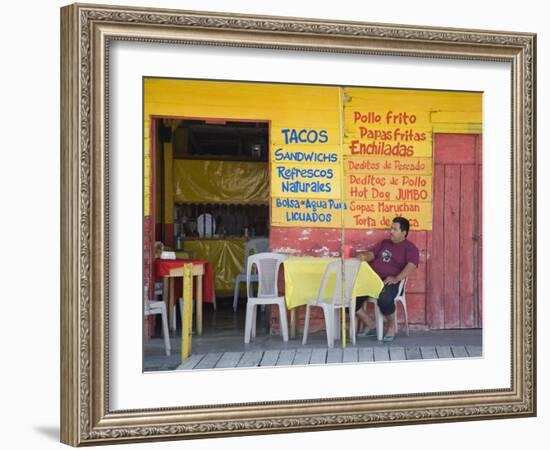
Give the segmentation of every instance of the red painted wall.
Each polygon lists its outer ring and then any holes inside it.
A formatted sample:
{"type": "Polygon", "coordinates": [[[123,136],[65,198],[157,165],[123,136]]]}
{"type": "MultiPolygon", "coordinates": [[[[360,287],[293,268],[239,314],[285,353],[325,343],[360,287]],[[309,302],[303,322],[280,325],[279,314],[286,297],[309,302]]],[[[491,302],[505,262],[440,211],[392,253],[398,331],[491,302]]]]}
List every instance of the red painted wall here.
{"type": "Polygon", "coordinates": [[[430,265],[428,271],[430,275],[427,290],[427,306],[428,322],[432,328],[476,328],[482,326],[482,298],[481,294],[482,278],[482,169],[481,136],[475,135],[439,134],[434,136],[434,176],[433,231],[429,237],[428,250],[431,255],[430,265]]]}
{"type": "MultiPolygon", "coordinates": [[[[152,244],[153,220],[152,216],[144,216],[143,221],[143,278],[144,276],[143,284],[149,286],[149,298],[152,299],[153,297],[154,282],[152,270],[154,256],[152,251],[154,242],[152,244]]],[[[144,321],[144,332],[146,336],[152,336],[154,329],[154,318],[157,316],[148,316],[144,321]]]]}

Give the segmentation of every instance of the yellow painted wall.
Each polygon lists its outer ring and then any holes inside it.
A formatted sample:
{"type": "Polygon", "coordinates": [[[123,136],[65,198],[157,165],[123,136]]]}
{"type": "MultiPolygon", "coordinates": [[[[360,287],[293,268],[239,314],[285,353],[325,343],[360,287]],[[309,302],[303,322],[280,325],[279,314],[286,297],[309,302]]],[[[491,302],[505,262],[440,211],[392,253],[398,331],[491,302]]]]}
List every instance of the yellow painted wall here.
{"type": "MultiPolygon", "coordinates": [[[[328,86],[320,86],[162,79],[144,79],[145,207],[144,215],[150,215],[149,200],[151,174],[149,164],[151,116],[191,118],[219,118],[234,120],[270,121],[271,158],[272,166],[272,198],[291,197],[301,200],[308,199],[342,199],[346,184],[341,175],[346,173],[344,163],[349,159],[358,157],[350,155],[348,144],[356,135],[358,128],[353,126],[354,110],[371,111],[383,115],[389,110],[414,112],[417,117],[415,129],[429,134],[429,139],[417,146],[416,159],[427,161],[430,168],[423,171],[422,175],[429,177],[428,183],[431,191],[431,136],[433,132],[468,133],[481,133],[482,119],[482,96],[478,93],[466,93],[368,88],[344,88],[328,86]],[[319,166],[325,169],[332,168],[336,175],[331,181],[331,193],[284,194],[275,176],[274,151],[283,147],[287,151],[337,153],[337,161],[318,164],[303,162],[284,162],[286,167],[300,169],[319,166]],[[327,130],[327,141],[322,143],[285,143],[283,129],[327,130]]],[[[286,223],[283,216],[284,210],[272,211],[272,219],[276,225],[301,226],[294,223],[286,223]]],[[[342,214],[334,213],[331,223],[318,224],[314,226],[340,226],[342,214]]],[[[422,214],[428,216],[431,227],[431,209],[421,204],[422,214]]],[[[383,128],[381,123],[373,128],[383,128]]]]}
{"type": "Polygon", "coordinates": [[[403,215],[409,219],[413,230],[432,230],[432,199],[433,133],[444,132],[481,133],[482,97],[479,93],[357,88],[345,88],[344,116],[343,175],[343,197],[350,210],[345,216],[345,228],[387,228],[395,215],[403,215]]]}
{"type": "MultiPolygon", "coordinates": [[[[151,116],[162,116],[208,118],[220,118],[238,120],[270,121],[272,130],[291,127],[298,123],[302,126],[310,128],[321,127],[329,127],[330,135],[339,136],[338,88],[332,87],[306,86],[251,83],[153,79],[144,79],[144,118],[145,160],[149,161],[150,141],[149,133],[151,116]]],[[[145,167],[145,215],[150,215],[148,197],[151,175],[147,161],[145,167]]],[[[273,145],[277,145],[277,139],[274,139],[273,145]]]]}

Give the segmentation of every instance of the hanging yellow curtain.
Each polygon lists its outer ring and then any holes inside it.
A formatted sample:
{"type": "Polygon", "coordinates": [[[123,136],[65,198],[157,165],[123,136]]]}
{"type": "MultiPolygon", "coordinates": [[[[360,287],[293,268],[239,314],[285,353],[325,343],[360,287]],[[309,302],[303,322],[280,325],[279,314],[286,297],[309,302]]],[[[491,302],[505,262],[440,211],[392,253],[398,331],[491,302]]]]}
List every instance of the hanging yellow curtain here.
{"type": "Polygon", "coordinates": [[[267,162],[205,160],[175,159],[174,164],[174,201],[179,202],[213,203],[256,204],[264,204],[268,202],[269,196],[269,187],[268,166],[267,162]]]}
{"type": "MultiPolygon", "coordinates": [[[[184,243],[185,251],[193,251],[193,258],[207,260],[211,262],[215,278],[215,290],[217,296],[232,296],[234,291],[235,281],[238,274],[243,272],[244,254],[247,240],[241,239],[187,239],[184,243]]],[[[242,293],[245,294],[245,284],[241,283],[242,293]]]]}

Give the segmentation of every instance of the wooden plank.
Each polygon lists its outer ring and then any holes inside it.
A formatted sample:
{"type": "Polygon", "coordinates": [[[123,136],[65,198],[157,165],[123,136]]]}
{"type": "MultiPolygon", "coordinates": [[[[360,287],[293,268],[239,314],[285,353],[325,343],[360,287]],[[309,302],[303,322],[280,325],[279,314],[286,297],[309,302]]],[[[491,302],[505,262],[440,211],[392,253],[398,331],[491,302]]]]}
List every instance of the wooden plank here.
{"type": "Polygon", "coordinates": [[[460,176],[460,166],[448,165],[445,168],[445,182],[444,233],[445,238],[444,243],[444,306],[445,328],[458,328],[460,325],[460,313],[459,309],[460,297],[459,293],[460,285],[460,176]]]}
{"type": "Polygon", "coordinates": [[[338,348],[329,348],[327,352],[327,361],[326,359],[327,364],[334,363],[342,363],[343,353],[342,349],[338,348]]]}
{"type": "Polygon", "coordinates": [[[477,199],[475,193],[476,171],[474,164],[461,166],[460,225],[460,285],[459,306],[460,328],[474,328],[474,231],[475,211],[477,207],[477,199]]]}
{"type": "Polygon", "coordinates": [[[313,349],[309,364],[324,364],[326,363],[327,353],[327,349],[313,349]]]}
{"type": "Polygon", "coordinates": [[[365,347],[363,348],[359,348],[358,354],[358,358],[359,362],[369,362],[374,361],[374,352],[372,347],[365,347]]]}
{"type": "Polygon", "coordinates": [[[217,352],[215,353],[210,353],[206,354],[204,358],[193,368],[196,369],[207,369],[214,368],[216,364],[219,360],[221,358],[222,354],[221,352],[217,352]]]}
{"type": "MultiPolygon", "coordinates": [[[[431,258],[432,260],[433,238],[433,230],[426,233],[426,246],[424,258],[425,258],[425,265],[424,308],[424,317],[416,320],[429,327],[431,323],[431,313],[430,309],[431,293],[430,284],[432,275],[431,271],[432,267],[431,258]]],[[[432,203],[432,228],[433,226],[433,217],[434,209],[432,203]]],[[[409,317],[409,322],[412,322],[412,314],[409,317]]]]}
{"type": "Polygon", "coordinates": [[[190,356],[179,365],[176,370],[189,370],[195,368],[195,366],[207,355],[203,354],[193,354],[190,356]]]}
{"type": "Polygon", "coordinates": [[[438,359],[438,355],[435,347],[420,347],[420,351],[422,356],[422,359],[438,359]]]}
{"type": "Polygon", "coordinates": [[[403,360],[407,359],[405,353],[405,349],[402,347],[389,347],[389,350],[390,360],[394,361],[399,360],[403,360]]]}
{"type": "Polygon", "coordinates": [[[431,328],[438,329],[444,328],[444,299],[443,295],[444,285],[444,269],[443,265],[444,257],[444,244],[445,240],[443,224],[444,210],[445,201],[444,194],[444,186],[445,178],[444,166],[440,164],[435,164],[433,185],[434,187],[433,206],[433,230],[431,234],[431,245],[429,249],[427,289],[428,289],[427,310],[427,320],[428,324],[431,328]]]}
{"type": "Polygon", "coordinates": [[[382,347],[374,347],[374,360],[377,361],[388,361],[390,360],[389,355],[388,348],[384,346],[382,347]]]}
{"type": "Polygon", "coordinates": [[[436,350],[439,358],[453,358],[453,354],[452,354],[450,346],[436,346],[436,350]]]}
{"type": "Polygon", "coordinates": [[[237,365],[243,355],[243,352],[225,352],[217,363],[215,367],[218,368],[230,368],[237,367],[237,365]]]}
{"type": "Polygon", "coordinates": [[[482,355],[482,347],[480,346],[466,346],[466,349],[470,357],[481,357],[482,355]]]}
{"type": "MultiPolygon", "coordinates": [[[[482,114],[480,110],[478,111],[459,112],[457,111],[437,111],[431,112],[430,117],[431,122],[435,124],[439,123],[444,124],[444,128],[447,129],[448,124],[468,124],[468,126],[475,123],[480,125],[482,122],[482,114]]],[[[473,155],[467,154],[463,156],[473,158],[473,155]]],[[[469,135],[464,135],[467,137],[472,137],[469,135]]]]}
{"type": "Polygon", "coordinates": [[[277,366],[284,365],[292,365],[295,356],[296,350],[281,350],[278,359],[276,363],[277,366]]]}
{"type": "Polygon", "coordinates": [[[463,346],[451,346],[451,350],[455,358],[460,358],[469,357],[468,352],[467,352],[465,347],[463,346]]]}
{"type": "Polygon", "coordinates": [[[483,186],[482,179],[482,137],[478,135],[476,142],[478,150],[477,168],[478,208],[477,228],[480,238],[478,241],[478,259],[477,263],[478,277],[477,286],[473,286],[475,290],[476,288],[478,297],[477,302],[477,320],[476,327],[481,328],[482,326],[482,291],[483,293],[482,284],[483,279],[482,276],[483,253],[482,249],[483,245],[482,227],[483,221],[483,204],[482,200],[483,196],[482,187],[483,186]]]}
{"type": "Polygon", "coordinates": [[[435,136],[435,160],[441,164],[472,164],[475,160],[475,144],[476,136],[471,134],[437,133],[435,136]]]}
{"type": "Polygon", "coordinates": [[[292,363],[294,365],[307,365],[309,364],[312,353],[312,349],[302,348],[296,350],[295,358],[294,359],[292,363]]]}
{"type": "Polygon", "coordinates": [[[260,362],[260,366],[275,366],[277,362],[280,352],[279,350],[268,350],[270,351],[265,351],[262,358],[260,362]]]}
{"type": "Polygon", "coordinates": [[[258,366],[262,358],[263,351],[250,351],[249,352],[245,352],[238,364],[237,367],[254,367],[258,366]]]}
{"type": "Polygon", "coordinates": [[[422,357],[421,352],[419,347],[411,347],[405,349],[406,357],[407,360],[415,360],[422,359],[422,357]]]}
{"type": "Polygon", "coordinates": [[[358,362],[358,349],[356,348],[345,348],[343,351],[343,362],[345,363],[358,362]]]}

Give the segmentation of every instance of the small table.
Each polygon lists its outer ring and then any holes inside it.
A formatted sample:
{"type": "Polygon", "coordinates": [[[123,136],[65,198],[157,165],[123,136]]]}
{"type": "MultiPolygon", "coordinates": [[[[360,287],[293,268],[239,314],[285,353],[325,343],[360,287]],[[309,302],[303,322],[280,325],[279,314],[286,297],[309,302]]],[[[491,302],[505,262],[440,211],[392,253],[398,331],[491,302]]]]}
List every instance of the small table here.
{"type": "Polygon", "coordinates": [[[157,274],[158,273],[162,274],[163,280],[163,298],[166,303],[169,323],[173,324],[172,309],[174,302],[174,278],[183,277],[183,266],[189,263],[193,264],[192,271],[192,275],[196,282],[195,296],[196,304],[196,330],[198,335],[202,335],[203,328],[202,319],[203,288],[202,284],[205,273],[205,265],[209,261],[193,260],[180,260],[155,260],[157,274]]]}

